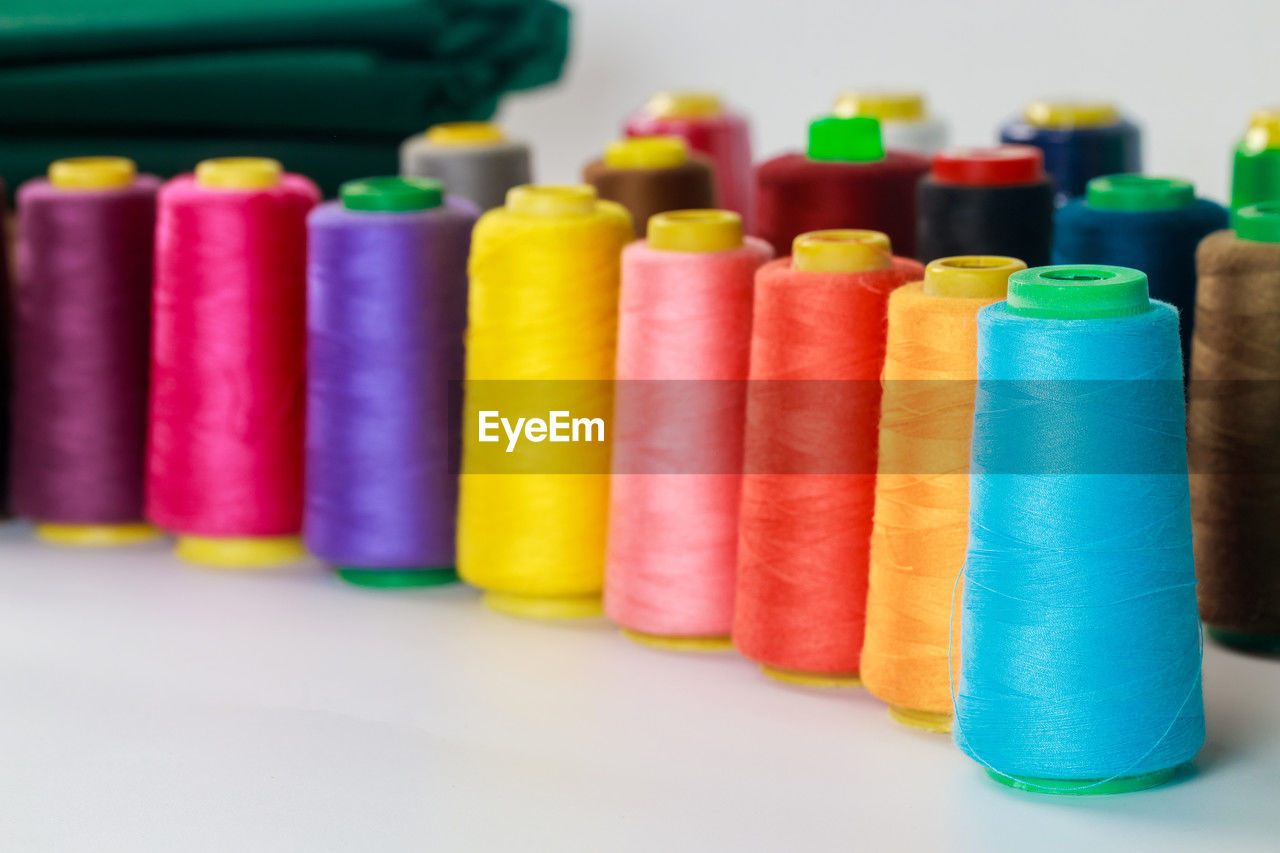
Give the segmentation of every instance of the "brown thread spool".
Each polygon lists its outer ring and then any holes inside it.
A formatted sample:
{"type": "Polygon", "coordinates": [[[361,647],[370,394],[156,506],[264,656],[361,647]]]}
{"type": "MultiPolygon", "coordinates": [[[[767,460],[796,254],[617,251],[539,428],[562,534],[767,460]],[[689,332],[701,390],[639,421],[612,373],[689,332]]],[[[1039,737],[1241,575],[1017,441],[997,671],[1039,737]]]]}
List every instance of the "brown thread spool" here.
{"type": "Polygon", "coordinates": [[[588,164],[583,171],[583,181],[595,187],[599,198],[619,203],[628,210],[639,231],[646,229],[649,218],[655,214],[676,210],[716,208],[716,195],[712,167],[707,158],[690,153],[683,139],[672,136],[622,138],[609,144],[603,157],[588,164]]]}

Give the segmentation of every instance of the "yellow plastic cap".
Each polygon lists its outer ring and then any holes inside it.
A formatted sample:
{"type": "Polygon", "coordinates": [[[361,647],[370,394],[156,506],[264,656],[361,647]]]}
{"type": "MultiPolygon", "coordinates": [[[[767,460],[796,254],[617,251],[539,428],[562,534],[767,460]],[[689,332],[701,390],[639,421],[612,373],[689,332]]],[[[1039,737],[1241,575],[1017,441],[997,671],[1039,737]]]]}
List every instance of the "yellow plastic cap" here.
{"type": "Polygon", "coordinates": [[[1024,118],[1031,125],[1044,128],[1082,128],[1108,126],[1119,122],[1119,114],[1114,104],[1107,102],[1073,101],[1056,101],[1042,100],[1029,103],[1024,112],[1024,118]]]}
{"type": "Polygon", "coordinates": [[[650,248],[667,251],[700,253],[724,251],[739,248],[743,242],[743,228],[740,215],[731,211],[711,209],[692,209],[658,213],[650,217],[647,228],[647,242],[650,248]]]}
{"type": "Polygon", "coordinates": [[[646,104],[645,111],[651,116],[658,118],[707,118],[719,115],[724,111],[721,99],[715,94],[704,91],[668,91],[654,94],[646,104]]]}
{"type": "Polygon", "coordinates": [[[1250,150],[1259,151],[1274,148],[1280,148],[1280,108],[1259,109],[1251,114],[1249,125],[1244,138],[1244,146],[1250,150]]]}
{"type": "Polygon", "coordinates": [[[50,164],[47,172],[48,180],[55,188],[69,190],[98,190],[119,188],[131,185],[136,175],[136,164],[130,158],[111,156],[95,156],[59,159],[50,164]]]}
{"type": "Polygon", "coordinates": [[[286,564],[302,559],[307,554],[299,536],[257,537],[229,537],[225,538],[182,536],[177,543],[176,552],[178,557],[192,563],[223,568],[260,568],[286,564]]]}
{"type": "Polygon", "coordinates": [[[1019,259],[1005,256],[985,256],[973,255],[947,257],[930,262],[926,267],[923,290],[928,295],[952,298],[1004,299],[1007,295],[1008,279],[1013,273],[1026,269],[1027,265],[1019,259]]]}
{"type": "Polygon", "coordinates": [[[819,688],[843,688],[862,687],[862,682],[858,674],[833,674],[811,673],[763,665],[761,669],[768,677],[781,682],[797,686],[819,688]]]}
{"type": "Polygon", "coordinates": [[[832,114],[841,117],[868,116],[877,118],[882,122],[911,122],[923,120],[925,116],[925,101],[922,94],[915,92],[885,92],[851,91],[842,93],[837,97],[832,114]]]}
{"type": "Polygon", "coordinates": [[[606,147],[603,159],[606,166],[618,169],[657,169],[677,167],[685,163],[688,158],[688,146],[684,139],[674,136],[643,136],[615,140],[606,147]]]}
{"type": "Polygon", "coordinates": [[[197,181],[201,186],[209,188],[241,190],[271,188],[279,183],[283,173],[283,167],[279,161],[271,158],[253,157],[229,157],[204,160],[197,165],[195,172],[197,181]]]}
{"type": "Polygon", "coordinates": [[[835,229],[809,232],[800,235],[793,241],[792,267],[797,270],[813,272],[861,272],[892,268],[892,251],[890,241],[887,235],[879,231],[851,229],[835,229]]]}
{"type": "Polygon", "coordinates": [[[521,215],[541,217],[588,215],[594,211],[597,199],[596,189],[589,185],[541,185],[532,184],[514,187],[508,191],[505,205],[507,210],[521,215]]]}
{"type": "Polygon", "coordinates": [[[732,643],[728,636],[712,637],[682,636],[668,636],[645,633],[622,628],[623,635],[642,645],[665,651],[686,652],[716,652],[732,649],[732,643]]]}
{"type": "Polygon", "coordinates": [[[155,540],[162,534],[150,524],[140,523],[101,525],[51,523],[41,523],[36,525],[35,532],[39,539],[54,545],[73,547],[116,547],[132,545],[155,540]]]}
{"type": "Polygon", "coordinates": [[[549,596],[531,596],[487,590],[483,597],[485,604],[496,611],[521,618],[541,620],[569,620],[595,618],[603,614],[603,606],[600,596],[563,597],[549,596]]]}
{"type": "Polygon", "coordinates": [[[505,142],[505,135],[499,126],[490,122],[454,122],[435,125],[429,128],[425,135],[426,140],[433,144],[454,147],[480,147],[505,142]]]}

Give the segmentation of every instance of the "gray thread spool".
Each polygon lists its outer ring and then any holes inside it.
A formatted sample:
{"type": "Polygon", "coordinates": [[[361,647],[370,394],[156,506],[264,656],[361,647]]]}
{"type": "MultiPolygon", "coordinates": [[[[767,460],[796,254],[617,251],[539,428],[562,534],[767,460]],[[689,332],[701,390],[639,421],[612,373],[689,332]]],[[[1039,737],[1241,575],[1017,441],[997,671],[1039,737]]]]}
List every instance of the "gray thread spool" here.
{"type": "Polygon", "coordinates": [[[425,133],[407,139],[400,147],[400,171],[403,176],[435,178],[443,182],[452,194],[471,200],[484,210],[504,205],[506,192],[512,187],[531,183],[530,151],[527,144],[506,139],[500,128],[488,122],[460,122],[433,126],[425,133]]]}

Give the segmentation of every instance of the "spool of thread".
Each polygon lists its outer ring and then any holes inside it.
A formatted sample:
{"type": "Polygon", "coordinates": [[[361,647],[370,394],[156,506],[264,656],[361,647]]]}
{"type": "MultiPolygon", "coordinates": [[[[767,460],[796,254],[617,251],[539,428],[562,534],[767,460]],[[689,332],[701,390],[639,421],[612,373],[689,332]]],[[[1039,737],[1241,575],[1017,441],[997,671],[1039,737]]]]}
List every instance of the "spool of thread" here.
{"type": "Polygon", "coordinates": [[[279,162],[265,158],[223,158],[201,161],[194,173],[174,177],[159,189],[157,217],[150,414],[146,486],[146,515],[155,525],[179,534],[177,556],[192,562],[228,568],[270,566],[302,557],[304,367],[305,363],[306,216],[319,200],[319,191],[307,177],[283,172],[279,162]]]}
{"type": "Polygon", "coordinates": [[[1148,274],[1151,297],[1174,305],[1179,311],[1184,368],[1189,364],[1196,292],[1195,254],[1198,243],[1210,233],[1228,226],[1227,210],[1212,201],[1196,198],[1192,183],[1176,179],[1125,174],[1105,176],[1090,180],[1085,198],[1073,201],[1058,210],[1054,235],[1053,263],[1088,263],[1132,267],[1148,274]]]}
{"type": "Polygon", "coordinates": [[[466,266],[471,232],[479,213],[471,202],[445,195],[443,185],[433,179],[385,177],[346,182],[340,189],[340,201],[324,203],[309,214],[307,454],[305,531],[308,550],[336,567],[340,576],[355,584],[378,587],[428,586],[456,580],[454,553],[457,478],[450,464],[460,445],[460,413],[450,396],[462,376],[467,294],[466,266]]]}
{"type": "MultiPolygon", "coordinates": [[[[691,150],[709,158],[713,166],[716,200],[713,206],[730,210],[741,215],[746,231],[752,232],[752,159],[749,123],[745,116],[728,109],[716,94],[698,91],[669,91],[657,93],[649,99],[642,110],[626,120],[623,131],[625,136],[677,136],[684,139],[691,150]]],[[[636,221],[637,229],[644,224],[636,221]]]]}
{"type": "Polygon", "coordinates": [[[1247,131],[1235,150],[1233,162],[1231,200],[1232,209],[1267,201],[1280,200],[1280,107],[1255,111],[1252,115],[1247,131]]]}
{"type": "Polygon", "coordinates": [[[1060,204],[1085,194],[1088,182],[1095,177],[1119,173],[1141,172],[1141,141],[1139,127],[1121,116],[1113,104],[1103,102],[1046,100],[1033,102],[1027,106],[1022,117],[1006,124],[1000,131],[1000,142],[1033,145],[1043,150],[1046,170],[1053,179],[1060,204]]]}
{"type": "Polygon", "coordinates": [[[910,152],[930,157],[947,145],[947,126],[943,120],[927,112],[925,97],[917,92],[871,91],[846,91],[838,96],[833,107],[833,114],[839,117],[867,116],[879,119],[884,146],[888,149],[910,152]]]}
{"type": "Polygon", "coordinates": [[[780,256],[787,253],[798,234],[825,229],[870,229],[886,233],[897,251],[906,257],[916,255],[916,184],[929,167],[927,159],[915,154],[883,150],[877,120],[866,117],[841,118],[829,116],[810,123],[807,154],[789,153],[764,162],[756,170],[757,209],[756,233],[769,242],[780,256]]]}
{"type": "MultiPolygon", "coordinates": [[[[0,239],[0,521],[8,516],[11,490],[10,454],[11,440],[11,408],[13,365],[13,289],[10,285],[8,239],[0,239]]],[[[0,178],[0,221],[8,222],[7,185],[0,178]]]]}
{"type": "Polygon", "coordinates": [[[1148,298],[1146,275],[1123,267],[1079,265],[1034,268],[1011,275],[1007,301],[984,308],[978,315],[978,384],[972,445],[970,542],[964,572],[960,677],[955,698],[957,744],[1000,782],[1031,791],[1079,794],[1117,793],[1159,785],[1196,754],[1205,737],[1200,678],[1201,650],[1192,553],[1181,367],[1175,309],[1148,298]]]}
{"type": "Polygon", "coordinates": [[[1207,236],[1198,249],[1197,323],[1194,337],[1188,421],[1194,530],[1201,615],[1213,638],[1236,647],[1280,654],[1280,535],[1276,523],[1280,494],[1280,436],[1276,429],[1276,413],[1280,406],[1280,202],[1267,202],[1238,209],[1232,215],[1233,230],[1207,236]]]}
{"type": "Polygon", "coordinates": [[[122,157],[85,157],[54,161],[46,178],[28,180],[18,191],[18,296],[16,312],[13,459],[13,505],[16,513],[36,520],[36,534],[49,543],[76,546],[122,546],[155,538],[157,531],[143,521],[143,480],[146,431],[153,244],[156,193],[161,181],[153,175],[137,175],[134,162],[122,157]]]}
{"type": "Polygon", "coordinates": [[[618,204],[599,200],[590,186],[532,186],[513,188],[505,206],[482,215],[472,235],[463,440],[458,526],[458,568],[463,580],[485,590],[484,601],[493,608],[517,616],[552,619],[594,616],[600,614],[609,498],[608,436],[599,444],[571,444],[579,461],[567,471],[541,469],[537,457],[511,453],[499,473],[476,471],[482,452],[477,431],[464,425],[477,423],[482,398],[505,418],[526,402],[546,414],[547,396],[554,394],[557,408],[576,414],[611,411],[621,250],[633,237],[629,214],[618,204]]]}
{"type": "Polygon", "coordinates": [[[714,208],[716,196],[711,162],[701,155],[690,156],[686,142],[678,136],[629,137],[610,143],[602,158],[593,161],[584,168],[583,181],[596,189],[599,198],[616,202],[627,209],[638,232],[643,232],[653,215],[669,211],[714,208]]]}
{"type": "Polygon", "coordinates": [[[482,210],[502,206],[508,189],[531,182],[531,155],[529,146],[524,142],[508,139],[497,125],[487,122],[458,122],[435,125],[425,133],[408,138],[400,147],[400,167],[402,176],[432,178],[441,181],[451,194],[472,201],[482,210]]]}
{"type": "Polygon", "coordinates": [[[924,261],[967,253],[1017,257],[1034,266],[1048,263],[1052,244],[1055,200],[1052,182],[1044,173],[1042,152],[1033,146],[1009,145],[988,148],[956,148],[939,153],[933,158],[931,173],[920,182],[918,193],[918,257],[924,261]]]}
{"type": "Polygon", "coordinates": [[[649,223],[648,241],[633,243],[623,251],[609,529],[605,593],[606,612],[632,639],[664,649],[698,650],[727,648],[732,627],[743,445],[742,433],[750,353],[754,272],[773,255],[761,239],[743,238],[740,216],[725,210],[685,210],[657,214],[649,223]]]}
{"type": "Polygon", "coordinates": [[[995,256],[959,256],[930,262],[922,280],[896,289],[890,298],[878,451],[878,470],[870,562],[865,641],[861,658],[861,676],[869,692],[888,703],[891,717],[901,723],[936,733],[951,730],[951,661],[959,664],[959,632],[951,632],[952,600],[968,541],[970,439],[973,421],[977,339],[976,315],[980,309],[1005,297],[1009,275],[1027,267],[1018,259],[995,256]]]}
{"type": "Polygon", "coordinates": [[[765,264],[757,274],[745,435],[738,567],[733,638],[738,649],[776,679],[811,686],[857,686],[863,636],[869,550],[875,485],[877,434],[889,295],[898,287],[924,274],[918,261],[891,257],[888,237],[876,231],[827,231],[799,236],[792,256],[765,264]]]}

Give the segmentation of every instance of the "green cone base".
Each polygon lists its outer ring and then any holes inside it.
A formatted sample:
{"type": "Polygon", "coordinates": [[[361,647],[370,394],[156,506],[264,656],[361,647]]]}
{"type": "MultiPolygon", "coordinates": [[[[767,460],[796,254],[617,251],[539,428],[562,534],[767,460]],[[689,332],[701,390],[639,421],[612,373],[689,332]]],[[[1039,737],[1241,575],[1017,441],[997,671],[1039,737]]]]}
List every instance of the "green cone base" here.
{"type": "Polygon", "coordinates": [[[1101,780],[1095,779],[1071,780],[1048,779],[1031,777],[1016,779],[988,770],[988,774],[994,781],[1012,788],[1037,793],[1072,795],[1099,795],[1127,793],[1151,788],[1164,784],[1173,778],[1179,769],[1175,767],[1138,775],[1121,777],[1097,784],[1101,780]]]}
{"type": "Polygon", "coordinates": [[[348,567],[343,566],[336,569],[337,573],[343,580],[358,586],[377,588],[402,588],[438,586],[458,582],[457,570],[451,567],[416,569],[371,569],[348,567]]]}

